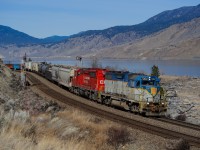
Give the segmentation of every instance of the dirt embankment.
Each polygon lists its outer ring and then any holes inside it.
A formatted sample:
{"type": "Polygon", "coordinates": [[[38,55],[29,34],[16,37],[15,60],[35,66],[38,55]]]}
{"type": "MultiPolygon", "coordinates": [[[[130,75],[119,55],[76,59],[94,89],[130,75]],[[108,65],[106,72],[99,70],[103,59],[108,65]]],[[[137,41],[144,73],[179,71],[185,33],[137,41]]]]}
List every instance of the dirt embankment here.
{"type": "Polygon", "coordinates": [[[182,140],[169,140],[153,135],[117,124],[117,123],[109,121],[103,119],[68,106],[63,106],[49,99],[44,98],[39,95],[32,92],[31,87],[22,88],[20,81],[20,76],[14,73],[0,63],[0,138],[0,149],[12,149],[19,150],[27,149],[38,150],[36,149],[44,150],[49,149],[53,150],[76,149],[87,150],[88,148],[93,149],[119,149],[123,150],[138,149],[145,149],[149,150],[153,149],[157,150],[164,149],[188,149],[187,143],[182,140]]]}

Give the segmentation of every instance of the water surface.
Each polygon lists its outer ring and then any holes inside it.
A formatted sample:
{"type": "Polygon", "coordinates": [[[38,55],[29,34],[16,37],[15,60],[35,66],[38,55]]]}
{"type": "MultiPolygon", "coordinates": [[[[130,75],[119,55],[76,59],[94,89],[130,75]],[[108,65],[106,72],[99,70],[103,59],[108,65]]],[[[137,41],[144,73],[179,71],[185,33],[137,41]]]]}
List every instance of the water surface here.
{"type": "MultiPolygon", "coordinates": [[[[101,59],[103,60],[98,60],[98,64],[104,68],[108,66],[113,68],[116,70],[128,70],[132,72],[140,72],[150,74],[151,72],[151,68],[153,65],[157,65],[159,68],[161,74],[170,75],[189,76],[200,77],[200,60],[172,60],[174,61],[168,60],[159,60],[155,61],[151,60],[137,60],[117,59],[101,59]]],[[[67,60],[59,61],[61,60],[48,61],[54,64],[74,65],[86,67],[91,67],[92,61],[93,60],[87,59],[82,61],[82,62],[75,60],[69,60],[71,59],[67,60]]]]}

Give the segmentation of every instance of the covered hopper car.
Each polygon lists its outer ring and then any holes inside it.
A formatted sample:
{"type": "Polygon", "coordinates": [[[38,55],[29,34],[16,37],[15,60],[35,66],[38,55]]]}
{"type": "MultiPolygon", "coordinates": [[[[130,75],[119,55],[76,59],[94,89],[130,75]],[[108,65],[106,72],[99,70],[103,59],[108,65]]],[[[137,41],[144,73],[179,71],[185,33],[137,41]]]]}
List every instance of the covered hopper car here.
{"type": "Polygon", "coordinates": [[[72,88],[72,79],[74,76],[74,72],[75,74],[76,67],[68,66],[58,66],[54,65],[53,67],[52,65],[52,80],[63,86],[64,86],[71,90],[72,88]]]}

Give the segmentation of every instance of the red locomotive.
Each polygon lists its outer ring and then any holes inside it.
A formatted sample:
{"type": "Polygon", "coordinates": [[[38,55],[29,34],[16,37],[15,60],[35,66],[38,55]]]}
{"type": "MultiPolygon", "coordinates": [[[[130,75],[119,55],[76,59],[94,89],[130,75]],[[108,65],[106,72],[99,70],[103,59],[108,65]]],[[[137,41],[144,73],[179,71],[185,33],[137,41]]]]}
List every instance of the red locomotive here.
{"type": "Polygon", "coordinates": [[[105,78],[105,74],[106,70],[105,69],[93,68],[82,68],[75,71],[75,74],[72,80],[72,85],[74,93],[87,97],[91,98],[89,99],[97,100],[100,94],[104,91],[105,87],[105,82],[104,84],[105,78]]]}

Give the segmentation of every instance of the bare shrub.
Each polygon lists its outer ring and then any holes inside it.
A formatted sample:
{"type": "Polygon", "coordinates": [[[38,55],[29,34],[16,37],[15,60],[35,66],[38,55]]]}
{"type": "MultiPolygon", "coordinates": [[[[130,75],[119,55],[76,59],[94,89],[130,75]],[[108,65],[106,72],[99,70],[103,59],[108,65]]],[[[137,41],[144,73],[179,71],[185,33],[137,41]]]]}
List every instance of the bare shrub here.
{"type": "Polygon", "coordinates": [[[34,144],[35,143],[36,144],[37,143],[36,140],[36,136],[35,138],[36,134],[36,127],[37,126],[33,125],[31,126],[29,127],[31,128],[23,129],[22,131],[22,135],[26,138],[28,138],[32,140],[34,144]]]}
{"type": "Polygon", "coordinates": [[[95,124],[99,124],[102,120],[98,117],[91,117],[89,121],[95,123],[95,124]]]}
{"type": "Polygon", "coordinates": [[[180,114],[174,118],[177,120],[184,121],[186,121],[186,117],[187,118],[185,114],[180,114]]]}
{"type": "Polygon", "coordinates": [[[180,140],[172,140],[167,143],[166,144],[166,149],[169,150],[189,150],[190,148],[189,144],[186,140],[182,139],[178,139],[180,140]]]}
{"type": "Polygon", "coordinates": [[[108,130],[107,134],[108,136],[108,144],[109,144],[115,147],[116,148],[117,148],[121,145],[124,145],[132,140],[131,139],[130,133],[126,128],[122,127],[110,127],[108,130]]]}
{"type": "Polygon", "coordinates": [[[3,128],[3,127],[5,123],[5,119],[3,117],[1,118],[0,119],[0,129],[3,128]]]}
{"type": "Polygon", "coordinates": [[[5,100],[1,98],[0,99],[0,105],[5,103],[5,100]]]}
{"type": "Polygon", "coordinates": [[[116,66],[112,67],[114,66],[106,66],[105,69],[112,71],[117,71],[118,69],[118,67],[116,66]]]}
{"type": "Polygon", "coordinates": [[[97,57],[93,57],[92,59],[91,66],[93,68],[102,68],[101,63],[100,63],[98,58],[97,57]]]}
{"type": "Polygon", "coordinates": [[[172,118],[170,114],[166,114],[165,117],[168,118],[172,118]]]}

